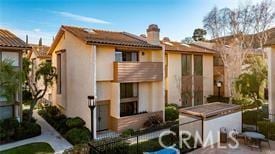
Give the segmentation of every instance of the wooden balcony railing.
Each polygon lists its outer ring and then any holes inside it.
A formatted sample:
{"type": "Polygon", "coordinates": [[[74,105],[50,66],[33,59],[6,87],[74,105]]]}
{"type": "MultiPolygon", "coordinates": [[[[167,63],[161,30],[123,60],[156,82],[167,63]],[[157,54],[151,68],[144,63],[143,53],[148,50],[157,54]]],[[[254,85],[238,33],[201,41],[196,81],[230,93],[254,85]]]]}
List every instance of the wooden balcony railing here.
{"type": "Polygon", "coordinates": [[[126,83],[127,82],[140,82],[157,81],[161,81],[163,78],[163,63],[161,62],[114,62],[114,82],[126,83]]]}

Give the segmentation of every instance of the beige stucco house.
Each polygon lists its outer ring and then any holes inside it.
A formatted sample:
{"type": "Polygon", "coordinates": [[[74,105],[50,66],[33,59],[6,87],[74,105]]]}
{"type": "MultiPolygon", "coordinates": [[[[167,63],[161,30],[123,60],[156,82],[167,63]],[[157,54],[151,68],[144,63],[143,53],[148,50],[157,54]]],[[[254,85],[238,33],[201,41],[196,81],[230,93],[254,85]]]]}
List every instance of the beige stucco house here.
{"type": "MultiPolygon", "coordinates": [[[[29,49],[30,49],[30,47],[26,45],[26,43],[9,31],[4,29],[0,29],[0,61],[9,60],[13,61],[12,62],[12,66],[17,70],[22,70],[22,57],[23,53],[29,49]]],[[[8,102],[8,99],[4,96],[0,96],[0,120],[13,117],[19,119],[17,120],[21,120],[22,114],[22,90],[20,86],[18,90],[18,91],[15,95],[16,97],[14,101],[15,102],[8,102]]],[[[4,87],[0,87],[0,90],[6,90],[1,88],[3,88],[4,87]]]]}
{"type": "Polygon", "coordinates": [[[150,25],[147,31],[147,39],[125,32],[116,32],[68,26],[61,26],[61,27],[49,51],[52,56],[52,65],[56,67],[58,72],[57,84],[53,86],[53,103],[61,108],[67,116],[78,116],[82,118],[86,121],[86,125],[90,128],[90,123],[91,119],[87,96],[91,95],[96,96],[96,108],[94,123],[94,130],[100,131],[105,130],[123,131],[128,128],[132,128],[136,129],[141,128],[149,116],[156,115],[163,118],[164,102],[164,63],[164,52],[160,43],[159,36],[159,28],[155,25],[150,25]]]}
{"type": "Polygon", "coordinates": [[[165,88],[166,94],[166,103],[174,103],[182,107],[189,107],[203,104],[207,103],[206,99],[209,95],[213,95],[214,88],[213,71],[213,57],[214,51],[207,48],[202,47],[194,45],[189,45],[182,43],[170,41],[167,37],[163,39],[162,43],[165,47],[165,71],[166,69],[165,78],[166,84],[165,88]]]}
{"type": "MultiPolygon", "coordinates": [[[[30,44],[28,45],[32,47],[31,48],[25,55],[25,57],[29,59],[31,61],[32,65],[31,72],[34,77],[35,73],[39,67],[40,64],[43,63],[47,63],[45,62],[51,63],[51,55],[48,55],[48,51],[50,47],[42,44],[42,39],[40,39],[38,44],[30,44]]],[[[41,101],[46,103],[50,103],[52,100],[52,88],[48,88],[46,94],[44,95],[44,99],[40,100],[41,101]]],[[[41,80],[38,81],[38,86],[39,88],[43,88],[44,86],[43,81],[41,80]]]]}

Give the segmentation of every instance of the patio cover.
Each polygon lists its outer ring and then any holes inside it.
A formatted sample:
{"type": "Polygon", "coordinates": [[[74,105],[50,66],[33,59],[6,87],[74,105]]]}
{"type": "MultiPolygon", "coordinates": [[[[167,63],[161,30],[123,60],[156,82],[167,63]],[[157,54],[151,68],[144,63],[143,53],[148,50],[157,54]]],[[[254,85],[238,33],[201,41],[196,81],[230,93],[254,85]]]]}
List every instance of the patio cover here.
{"type": "Polygon", "coordinates": [[[240,111],[240,106],[238,105],[233,104],[229,104],[217,102],[213,103],[211,103],[200,105],[193,107],[183,108],[178,111],[182,114],[185,114],[198,117],[202,117],[204,119],[212,117],[214,117],[226,115],[232,113],[236,113],[234,112],[240,111]]]}

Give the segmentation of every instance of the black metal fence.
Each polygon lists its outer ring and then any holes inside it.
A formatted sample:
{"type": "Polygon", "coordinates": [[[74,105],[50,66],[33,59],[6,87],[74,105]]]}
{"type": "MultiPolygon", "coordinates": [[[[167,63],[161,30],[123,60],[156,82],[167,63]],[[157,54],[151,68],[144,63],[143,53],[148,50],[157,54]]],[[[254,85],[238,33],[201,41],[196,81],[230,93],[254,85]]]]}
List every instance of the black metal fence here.
{"type": "Polygon", "coordinates": [[[90,153],[95,154],[110,154],[108,153],[115,154],[142,154],[145,152],[153,152],[164,149],[159,142],[159,137],[162,136],[162,138],[160,139],[165,146],[168,147],[174,146],[176,151],[177,150],[182,153],[186,153],[200,147],[200,145],[194,145],[194,141],[192,137],[188,141],[190,148],[185,145],[181,146],[179,140],[180,137],[179,130],[187,128],[193,130],[198,128],[198,131],[202,131],[202,119],[191,119],[188,121],[175,123],[157,127],[152,128],[136,132],[134,135],[127,137],[116,137],[99,140],[89,143],[90,149],[90,153]],[[198,125],[194,125],[195,122],[198,125]]]}
{"type": "Polygon", "coordinates": [[[275,114],[269,114],[267,108],[256,108],[252,109],[242,110],[242,130],[245,131],[252,131],[259,132],[263,134],[268,138],[274,140],[275,140],[275,114]]]}

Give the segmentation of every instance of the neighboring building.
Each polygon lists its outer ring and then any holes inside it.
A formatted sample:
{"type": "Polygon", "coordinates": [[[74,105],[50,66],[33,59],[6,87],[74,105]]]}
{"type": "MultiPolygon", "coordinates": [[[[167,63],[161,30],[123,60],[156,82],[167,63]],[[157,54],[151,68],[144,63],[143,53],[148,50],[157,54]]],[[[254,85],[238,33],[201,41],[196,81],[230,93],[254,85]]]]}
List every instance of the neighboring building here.
{"type": "Polygon", "coordinates": [[[271,35],[269,40],[267,42],[265,46],[266,47],[265,50],[268,56],[268,99],[270,119],[271,117],[272,121],[275,121],[275,30],[271,35]]]}
{"type": "Polygon", "coordinates": [[[206,48],[200,47],[193,45],[188,45],[183,43],[175,42],[170,41],[167,37],[162,42],[165,46],[165,66],[166,74],[165,72],[166,82],[166,103],[173,103],[178,105],[181,107],[190,107],[200,105],[207,103],[206,99],[209,95],[213,95],[213,61],[213,57],[214,51],[206,48]]]}
{"type": "Polygon", "coordinates": [[[164,59],[164,52],[160,44],[159,35],[159,28],[155,25],[150,25],[147,31],[147,39],[125,32],[115,32],[92,29],[67,26],[62,26],[59,31],[49,51],[52,56],[52,65],[56,67],[58,74],[57,83],[53,88],[53,103],[60,107],[68,117],[78,116],[84,119],[90,129],[91,114],[89,109],[87,96],[91,95],[96,96],[96,114],[94,117],[94,125],[97,131],[106,130],[122,131],[129,128],[137,129],[142,127],[144,123],[150,116],[155,115],[163,117],[164,105],[164,67],[163,63],[164,59]]]}
{"type": "MultiPolygon", "coordinates": [[[[39,63],[40,64],[44,62],[44,63],[46,62],[51,63],[51,55],[48,55],[48,51],[50,47],[42,44],[42,39],[40,39],[38,44],[30,44],[31,48],[32,47],[31,51],[30,49],[26,55],[26,59],[27,58],[31,61],[32,65],[31,72],[34,77],[35,73],[39,67],[39,63]]],[[[42,101],[52,101],[52,89],[53,88],[49,87],[44,97],[46,100],[43,99],[42,101]]],[[[44,89],[44,85],[42,80],[39,80],[38,87],[42,89],[43,87],[44,89]]]]}
{"type": "MultiPolygon", "coordinates": [[[[12,33],[7,30],[3,29],[0,29],[0,60],[9,59],[13,61],[13,65],[15,69],[21,70],[22,68],[22,55],[26,50],[31,49],[27,46],[26,46],[25,42],[20,39],[12,33]]],[[[0,119],[4,119],[12,117],[14,117],[20,120],[22,113],[22,92],[20,88],[16,95],[16,102],[7,102],[7,99],[3,97],[0,97],[0,119]]]]}

